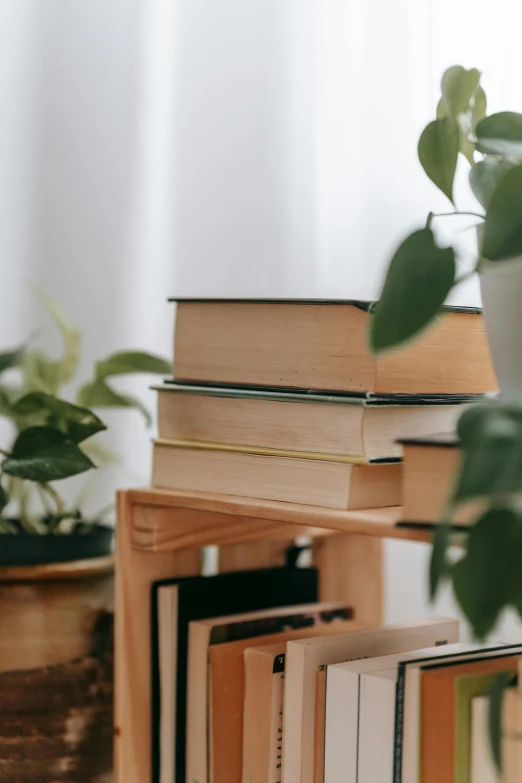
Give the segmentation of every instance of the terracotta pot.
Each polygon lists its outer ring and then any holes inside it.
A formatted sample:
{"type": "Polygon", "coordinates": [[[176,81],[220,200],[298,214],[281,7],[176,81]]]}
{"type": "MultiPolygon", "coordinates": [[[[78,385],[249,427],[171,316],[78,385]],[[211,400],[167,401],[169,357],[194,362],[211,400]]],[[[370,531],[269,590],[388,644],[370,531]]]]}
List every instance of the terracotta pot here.
{"type": "Polygon", "coordinates": [[[50,565],[0,568],[0,783],[110,783],[112,760],[113,684],[112,657],[113,558],[107,557],[50,565]]]}

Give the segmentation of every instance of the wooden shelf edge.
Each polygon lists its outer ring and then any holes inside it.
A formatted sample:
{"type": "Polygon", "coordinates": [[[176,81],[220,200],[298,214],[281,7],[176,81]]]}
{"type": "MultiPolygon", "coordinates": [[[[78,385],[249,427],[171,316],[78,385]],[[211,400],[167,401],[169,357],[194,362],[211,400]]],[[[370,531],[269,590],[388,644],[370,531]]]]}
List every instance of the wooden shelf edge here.
{"type": "MultiPolygon", "coordinates": [[[[233,516],[285,523],[302,527],[322,528],[336,531],[376,537],[425,542],[431,541],[431,531],[421,529],[398,527],[397,522],[401,519],[402,507],[396,507],[350,511],[314,507],[304,505],[231,496],[177,491],[169,491],[152,488],[125,490],[125,495],[133,506],[180,509],[210,512],[214,515],[222,515],[224,525],[233,516]]],[[[135,548],[151,549],[150,545],[140,544],[138,536],[134,543],[135,548]]]]}

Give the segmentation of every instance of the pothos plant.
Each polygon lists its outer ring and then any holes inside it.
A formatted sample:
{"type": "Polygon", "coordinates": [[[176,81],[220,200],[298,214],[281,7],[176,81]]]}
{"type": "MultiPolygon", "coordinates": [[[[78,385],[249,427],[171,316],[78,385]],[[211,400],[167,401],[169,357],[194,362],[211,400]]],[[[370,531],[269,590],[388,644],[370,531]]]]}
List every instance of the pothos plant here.
{"type": "Polygon", "coordinates": [[[93,468],[107,457],[108,451],[93,437],[107,428],[92,408],[137,408],[149,425],[151,420],[147,410],[137,398],[117,391],[111,384],[113,377],[135,373],[168,374],[171,368],[165,359],[144,352],[126,351],[115,353],[95,363],[90,381],[78,387],[72,400],[65,399],[64,391],[75,379],[79,365],[81,341],[79,331],[72,326],[67,318],[43,293],[36,293],[59,329],[63,344],[62,356],[57,359],[51,357],[30,340],[25,345],[0,354],[0,417],[7,419],[11,443],[0,450],[0,534],[13,534],[22,531],[38,534],[83,532],[91,528],[80,508],[70,507],[55,487],[55,481],[77,475],[93,468]]]}
{"type": "MultiPolygon", "coordinates": [[[[414,337],[438,315],[450,291],[466,277],[522,254],[522,113],[504,112],[487,115],[487,103],[478,70],[454,66],[444,72],[436,117],[422,132],[418,146],[418,156],[425,173],[451,203],[453,210],[441,215],[429,213],[425,225],[412,233],[402,242],[391,259],[380,299],[374,309],[369,338],[371,347],[376,354],[395,348],[414,337]],[[470,215],[481,228],[478,232],[478,251],[473,268],[463,275],[458,273],[455,243],[441,247],[433,230],[434,218],[448,219],[460,215],[470,215]],[[470,188],[483,210],[478,212],[459,211],[455,205],[454,184],[458,159],[467,161],[470,188]]],[[[445,517],[436,528],[430,568],[430,590],[432,599],[443,581],[451,583],[455,595],[477,638],[483,639],[492,631],[504,609],[511,606],[522,619],[522,507],[520,501],[522,486],[522,400],[493,400],[467,408],[457,424],[462,454],[461,468],[447,506],[445,517]],[[451,539],[451,524],[455,510],[464,501],[481,499],[482,511],[469,529],[462,556],[455,560],[448,555],[451,539]]],[[[491,724],[495,759],[500,762],[500,684],[492,701],[491,724]]]]}

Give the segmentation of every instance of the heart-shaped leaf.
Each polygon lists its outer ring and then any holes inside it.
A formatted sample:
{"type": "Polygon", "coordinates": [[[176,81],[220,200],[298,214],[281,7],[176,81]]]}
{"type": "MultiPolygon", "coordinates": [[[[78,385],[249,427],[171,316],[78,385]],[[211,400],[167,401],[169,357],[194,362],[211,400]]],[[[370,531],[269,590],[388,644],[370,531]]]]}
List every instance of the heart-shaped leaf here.
{"type": "Polygon", "coordinates": [[[460,142],[459,133],[459,128],[455,120],[450,115],[441,119],[437,119],[428,124],[421,135],[418,146],[418,153],[419,159],[427,175],[432,181],[449,199],[453,204],[453,185],[457,163],[460,142]]]}
{"type": "Polygon", "coordinates": [[[370,344],[373,352],[377,353],[397,346],[413,337],[430,323],[440,310],[454,282],[455,274],[455,261],[453,248],[441,248],[436,245],[432,231],[426,227],[411,234],[399,247],[391,261],[380,299],[370,320],[370,344]]]}
{"type": "Polygon", "coordinates": [[[435,527],[430,563],[429,579],[430,599],[433,601],[436,597],[439,587],[442,582],[449,574],[449,570],[447,560],[447,551],[450,541],[451,526],[445,522],[441,522],[435,527]]]}
{"type": "Polygon", "coordinates": [[[5,473],[16,477],[41,483],[45,483],[75,475],[94,467],[93,463],[80,449],[76,444],[70,442],[62,432],[48,427],[30,427],[20,433],[15,442],[10,456],[3,461],[2,469],[5,473]]]}
{"type": "Polygon", "coordinates": [[[4,372],[4,371],[20,365],[21,364],[25,348],[26,347],[22,346],[6,352],[0,353],[0,372],[4,372]]]}
{"type": "Polygon", "coordinates": [[[471,116],[472,114],[472,131],[474,132],[478,123],[486,116],[487,106],[487,98],[485,92],[481,86],[479,85],[473,97],[471,116]]]}
{"type": "MultiPolygon", "coordinates": [[[[34,294],[38,298],[54,321],[61,334],[63,342],[63,353],[61,358],[56,361],[47,360],[50,364],[54,364],[55,368],[57,386],[49,390],[55,394],[60,386],[71,381],[74,377],[77,371],[80,354],[81,340],[79,331],[73,327],[68,318],[54,302],[43,292],[37,288],[33,288],[34,294]]],[[[45,392],[49,389],[41,389],[45,392]]]]}
{"type": "Polygon", "coordinates": [[[77,395],[77,399],[79,404],[89,408],[123,407],[136,409],[141,412],[145,419],[147,426],[151,426],[152,420],[150,414],[138,398],[131,395],[121,394],[114,391],[102,378],[81,387],[77,395]]]}
{"type": "Polygon", "coordinates": [[[160,357],[145,352],[135,351],[126,351],[113,354],[104,360],[97,362],[96,367],[96,377],[102,379],[110,376],[137,373],[147,373],[165,375],[171,374],[172,370],[172,363],[160,357]]]}
{"type": "MultiPolygon", "coordinates": [[[[470,108],[467,112],[461,113],[453,118],[457,124],[459,133],[459,150],[468,161],[470,165],[474,164],[475,143],[471,135],[472,130],[474,126],[473,124],[472,109],[470,108]]],[[[450,111],[442,97],[438,103],[436,113],[437,120],[452,116],[450,111]]]]}
{"type": "Polygon", "coordinates": [[[462,462],[453,493],[453,500],[456,505],[465,500],[504,493],[514,493],[522,490],[522,426],[511,417],[500,411],[488,416],[468,447],[463,447],[462,462]]]}
{"type": "Polygon", "coordinates": [[[507,111],[494,114],[481,120],[477,125],[475,131],[478,140],[477,147],[482,153],[499,155],[516,161],[522,158],[522,114],[507,111]]]}
{"type": "Polygon", "coordinates": [[[444,73],[441,82],[441,90],[444,103],[448,109],[451,116],[456,119],[459,114],[468,111],[473,97],[479,85],[480,73],[477,69],[473,69],[467,70],[460,65],[449,67],[444,73]]]}
{"type": "Polygon", "coordinates": [[[73,443],[78,443],[105,429],[106,425],[91,411],[42,392],[31,392],[18,400],[12,407],[13,413],[17,416],[28,416],[40,413],[44,415],[46,425],[50,424],[64,432],[73,443]]]}
{"type": "Polygon", "coordinates": [[[482,247],[482,256],[491,261],[498,261],[513,258],[522,254],[522,165],[518,165],[506,173],[500,180],[497,187],[493,193],[487,209],[482,247]]]}
{"type": "Polygon", "coordinates": [[[498,160],[487,156],[485,159],[474,164],[470,170],[469,175],[469,181],[473,193],[482,206],[487,209],[494,193],[505,174],[513,168],[513,165],[504,160],[498,160]]]}
{"type": "Polygon", "coordinates": [[[466,555],[452,567],[452,575],[455,594],[477,637],[482,640],[492,631],[505,607],[516,605],[522,594],[522,583],[520,579],[520,564],[522,556],[522,519],[514,510],[507,508],[494,508],[486,512],[470,529],[466,555]]]}

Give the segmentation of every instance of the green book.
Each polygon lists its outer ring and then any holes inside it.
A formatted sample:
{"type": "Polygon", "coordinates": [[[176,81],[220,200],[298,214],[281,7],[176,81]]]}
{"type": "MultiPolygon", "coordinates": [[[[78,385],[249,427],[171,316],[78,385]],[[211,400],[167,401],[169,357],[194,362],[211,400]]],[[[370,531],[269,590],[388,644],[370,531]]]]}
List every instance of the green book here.
{"type": "MultiPolygon", "coordinates": [[[[476,697],[486,695],[489,691],[492,683],[497,674],[491,673],[489,674],[476,674],[464,675],[455,679],[454,691],[455,699],[455,752],[454,783],[471,783],[471,745],[472,723],[472,700],[476,697]]],[[[516,667],[506,673],[515,676],[517,672],[516,667]]]]}

